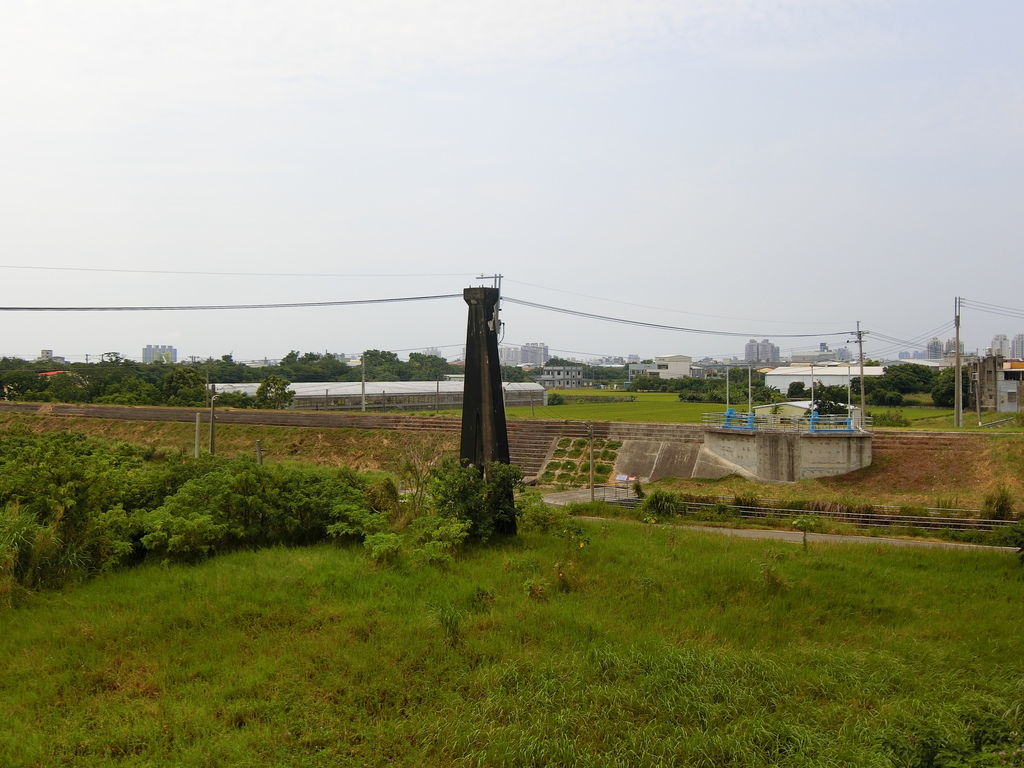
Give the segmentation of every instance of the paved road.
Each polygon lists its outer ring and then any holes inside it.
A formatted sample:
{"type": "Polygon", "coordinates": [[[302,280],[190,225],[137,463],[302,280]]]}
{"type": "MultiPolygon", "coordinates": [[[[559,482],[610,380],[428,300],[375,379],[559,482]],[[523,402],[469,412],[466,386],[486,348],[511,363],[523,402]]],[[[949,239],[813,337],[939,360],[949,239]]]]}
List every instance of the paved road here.
{"type": "MultiPolygon", "coordinates": [[[[944,541],[888,537],[875,537],[814,533],[808,533],[808,542],[875,544],[905,547],[917,547],[999,551],[1013,553],[1017,551],[1015,547],[1003,547],[944,541]]],[[[731,528],[691,525],[681,523],[678,527],[744,538],[778,540],[799,544],[802,540],[802,532],[774,529],[731,528]]],[[[615,522],[639,524],[639,521],[627,519],[580,516],[581,519],[599,522],[615,522]]]]}

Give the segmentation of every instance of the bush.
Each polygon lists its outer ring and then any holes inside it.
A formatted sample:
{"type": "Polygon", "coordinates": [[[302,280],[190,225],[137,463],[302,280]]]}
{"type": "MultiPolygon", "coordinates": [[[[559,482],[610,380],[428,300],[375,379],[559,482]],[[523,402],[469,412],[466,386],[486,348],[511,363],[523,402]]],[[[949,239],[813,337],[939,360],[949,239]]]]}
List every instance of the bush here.
{"type": "Polygon", "coordinates": [[[522,470],[517,466],[492,462],[487,468],[486,476],[473,466],[465,466],[453,459],[447,459],[432,471],[428,486],[428,492],[433,508],[439,515],[469,522],[469,539],[481,542],[487,541],[494,533],[512,535],[516,533],[516,510],[514,502],[514,491],[522,484],[522,470]]]}
{"type": "Polygon", "coordinates": [[[679,514],[682,509],[682,503],[679,495],[671,491],[655,490],[646,496],[641,502],[638,509],[642,517],[652,517],[658,519],[665,519],[679,514]]]}
{"type": "Polygon", "coordinates": [[[384,532],[367,535],[363,543],[373,561],[381,566],[393,563],[399,558],[402,547],[402,537],[397,534],[384,532]]]}
{"type": "Polygon", "coordinates": [[[874,426],[883,427],[906,427],[911,426],[911,422],[903,416],[902,411],[883,411],[876,414],[868,413],[872,418],[872,422],[874,426]]]}
{"type": "Polygon", "coordinates": [[[414,564],[443,566],[452,562],[455,554],[470,534],[471,522],[448,516],[428,515],[416,519],[409,525],[409,531],[412,541],[410,556],[414,564]]]}
{"type": "Polygon", "coordinates": [[[1005,485],[1000,484],[995,490],[984,497],[981,511],[985,518],[996,520],[1008,520],[1014,518],[1014,503],[1012,493],[1005,485]]]}
{"type": "Polygon", "coordinates": [[[561,405],[565,403],[564,397],[558,393],[549,393],[547,397],[547,405],[552,406],[561,405]]]}

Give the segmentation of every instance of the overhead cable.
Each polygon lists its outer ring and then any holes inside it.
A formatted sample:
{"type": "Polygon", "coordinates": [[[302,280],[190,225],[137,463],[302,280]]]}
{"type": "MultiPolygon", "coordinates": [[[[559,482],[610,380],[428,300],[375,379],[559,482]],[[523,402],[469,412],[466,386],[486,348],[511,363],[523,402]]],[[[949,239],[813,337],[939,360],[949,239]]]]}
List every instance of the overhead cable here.
{"type": "Polygon", "coordinates": [[[474,274],[469,272],[451,273],[401,273],[397,274],[373,273],[285,272],[229,271],[214,271],[158,269],[80,267],[42,266],[30,265],[0,265],[0,269],[15,270],[136,274],[151,274],[201,276],[258,277],[301,277],[372,278],[414,278],[437,277],[465,277],[474,274]]]}
{"type": "MultiPolygon", "coordinates": [[[[678,314],[719,319],[753,322],[764,322],[797,325],[812,325],[817,323],[809,321],[790,321],[759,319],[697,312],[690,312],[683,310],[661,306],[644,304],[605,297],[596,296],[584,293],[541,285],[505,277],[506,282],[569,295],[644,309],[669,312],[678,314]]],[[[770,336],[775,334],[765,334],[770,336]]]]}
{"type": "Polygon", "coordinates": [[[768,336],[790,338],[812,338],[816,337],[848,335],[857,331],[845,331],[792,334],[794,333],[734,332],[667,325],[643,321],[620,318],[547,305],[503,296],[502,301],[506,303],[510,303],[548,311],[621,324],[665,330],[719,336],[747,337],[768,336]]]}
{"type": "Polygon", "coordinates": [[[456,298],[461,298],[463,294],[445,294],[408,297],[317,302],[303,302],[256,304],[218,305],[149,306],[61,307],[0,307],[0,311],[11,312],[127,312],[150,311],[196,311],[219,310],[302,308],[382,304],[456,298]]]}

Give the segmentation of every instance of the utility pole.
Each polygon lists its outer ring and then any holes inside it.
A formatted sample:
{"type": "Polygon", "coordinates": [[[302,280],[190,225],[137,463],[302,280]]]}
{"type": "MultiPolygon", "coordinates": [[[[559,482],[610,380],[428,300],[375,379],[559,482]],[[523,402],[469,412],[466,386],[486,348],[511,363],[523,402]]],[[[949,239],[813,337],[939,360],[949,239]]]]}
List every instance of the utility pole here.
{"type": "Polygon", "coordinates": [[[961,322],[960,311],[960,296],[955,297],[955,315],[954,319],[955,331],[955,353],[954,396],[954,428],[961,428],[963,425],[962,373],[961,368],[962,364],[960,344],[960,326],[961,322]]]}
{"type": "MultiPolygon", "coordinates": [[[[460,458],[464,465],[474,465],[486,476],[491,462],[510,463],[508,437],[501,382],[497,340],[498,320],[495,312],[499,294],[497,288],[473,287],[464,289],[463,295],[468,307],[466,347],[466,362],[460,447],[460,458]]],[[[513,535],[517,532],[514,518],[502,520],[496,527],[496,532],[513,535]]],[[[506,501],[511,506],[511,497],[506,501]]]]}
{"type": "Polygon", "coordinates": [[[753,413],[752,400],[752,366],[748,365],[748,414],[753,413]]]}
{"type": "Polygon", "coordinates": [[[217,396],[215,392],[210,392],[210,410],[209,433],[209,451],[210,455],[215,455],[215,401],[217,396]]]}
{"type": "Polygon", "coordinates": [[[361,357],[361,411],[366,412],[366,382],[365,359],[365,349],[361,357]]]}
{"type": "Polygon", "coordinates": [[[587,422],[589,450],[589,472],[590,498],[592,504],[595,500],[594,473],[594,426],[593,422],[587,422]]]}
{"type": "MultiPolygon", "coordinates": [[[[858,319],[855,333],[858,346],[859,370],[859,379],[860,417],[860,426],[863,430],[866,414],[865,405],[865,390],[864,367],[863,337],[867,332],[860,330],[860,322],[858,319]]],[[[848,339],[847,343],[851,343],[848,339]]]]}
{"type": "Polygon", "coordinates": [[[194,453],[194,458],[198,459],[200,457],[201,449],[201,437],[200,439],[201,431],[200,427],[201,421],[201,413],[197,411],[195,415],[194,453]]]}
{"type": "Polygon", "coordinates": [[[726,407],[727,411],[730,407],[729,378],[729,374],[730,368],[726,364],[725,369],[726,374],[725,381],[726,407]]]}

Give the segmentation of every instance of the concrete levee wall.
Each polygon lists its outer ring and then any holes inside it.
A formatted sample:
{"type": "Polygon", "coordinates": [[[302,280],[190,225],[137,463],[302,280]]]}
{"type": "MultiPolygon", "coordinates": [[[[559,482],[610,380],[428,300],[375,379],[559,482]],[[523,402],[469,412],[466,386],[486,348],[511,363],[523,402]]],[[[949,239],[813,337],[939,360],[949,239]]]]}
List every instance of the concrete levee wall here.
{"type": "Polygon", "coordinates": [[[871,462],[871,436],[865,433],[799,433],[743,431],[720,429],[707,429],[703,447],[692,476],[713,478],[727,475],[731,466],[738,473],[769,482],[792,482],[803,479],[844,474],[868,466],[871,462]]]}

